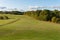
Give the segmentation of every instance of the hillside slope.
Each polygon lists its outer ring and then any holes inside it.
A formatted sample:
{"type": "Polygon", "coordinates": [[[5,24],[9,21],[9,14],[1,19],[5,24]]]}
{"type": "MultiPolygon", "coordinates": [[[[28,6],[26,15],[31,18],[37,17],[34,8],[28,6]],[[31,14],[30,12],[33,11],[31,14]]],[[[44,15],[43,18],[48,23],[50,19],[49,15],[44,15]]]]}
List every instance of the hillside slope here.
{"type": "MultiPolygon", "coordinates": [[[[16,16],[12,15],[12,17],[19,19],[19,20],[13,23],[7,25],[1,26],[0,27],[0,40],[60,40],[60,25],[58,24],[57,24],[46,22],[41,21],[34,19],[31,17],[25,15],[19,16],[21,15],[14,15],[16,16]]],[[[12,18],[12,20],[13,20],[13,19],[12,18]]]]}

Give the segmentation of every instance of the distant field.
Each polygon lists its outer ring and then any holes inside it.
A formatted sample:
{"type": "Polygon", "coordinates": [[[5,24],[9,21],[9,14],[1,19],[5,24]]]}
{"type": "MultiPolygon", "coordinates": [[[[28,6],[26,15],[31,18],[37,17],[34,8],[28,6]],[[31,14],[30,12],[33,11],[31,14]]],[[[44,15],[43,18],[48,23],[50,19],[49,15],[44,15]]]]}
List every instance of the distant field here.
{"type": "MultiPolygon", "coordinates": [[[[2,25],[16,20],[19,19],[19,20],[13,23],[7,25],[1,26],[0,27],[0,40],[60,40],[60,24],[58,24],[47,22],[40,21],[28,16],[24,15],[16,15],[6,14],[2,14],[7,16],[12,19],[6,20],[0,20],[0,25],[2,25]]],[[[2,15],[1,13],[0,15],[2,15]]]]}

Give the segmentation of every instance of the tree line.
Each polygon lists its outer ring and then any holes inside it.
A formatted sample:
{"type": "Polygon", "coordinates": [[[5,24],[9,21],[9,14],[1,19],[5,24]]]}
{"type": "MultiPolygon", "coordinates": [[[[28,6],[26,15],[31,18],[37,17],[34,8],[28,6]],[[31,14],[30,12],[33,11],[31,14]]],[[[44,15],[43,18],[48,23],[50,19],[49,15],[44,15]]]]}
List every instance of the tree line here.
{"type": "Polygon", "coordinates": [[[45,9],[43,10],[30,11],[25,12],[24,14],[35,18],[36,19],[40,20],[41,21],[47,21],[56,23],[60,23],[60,11],[58,10],[51,10],[53,11],[45,9]]]}
{"type": "MultiPolygon", "coordinates": [[[[46,9],[42,10],[30,11],[23,12],[17,11],[0,11],[0,14],[7,14],[20,15],[27,15],[32,17],[38,20],[43,21],[47,21],[56,23],[60,23],[60,10],[49,10],[46,9]]],[[[2,17],[1,16],[1,18],[2,18],[2,17]]]]}
{"type": "Polygon", "coordinates": [[[23,15],[24,12],[16,11],[0,11],[0,14],[10,14],[19,15],[23,15]]]}
{"type": "MultiPolygon", "coordinates": [[[[15,11],[0,11],[0,14],[8,14],[19,15],[23,15],[24,13],[25,12],[15,11]]],[[[0,20],[4,20],[11,19],[9,17],[4,15],[0,15],[0,20]]]]}

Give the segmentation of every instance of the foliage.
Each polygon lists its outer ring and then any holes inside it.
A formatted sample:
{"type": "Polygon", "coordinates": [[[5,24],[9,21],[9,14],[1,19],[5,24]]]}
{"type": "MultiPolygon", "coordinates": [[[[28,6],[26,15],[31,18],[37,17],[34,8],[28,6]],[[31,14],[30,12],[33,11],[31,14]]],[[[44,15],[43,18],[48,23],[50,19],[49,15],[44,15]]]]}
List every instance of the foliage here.
{"type": "Polygon", "coordinates": [[[52,18],[52,22],[56,23],[56,19],[58,18],[54,17],[52,18]]]}
{"type": "MultiPolygon", "coordinates": [[[[6,12],[0,11],[0,14],[8,14],[21,15],[27,15],[39,20],[44,21],[48,21],[52,22],[55,16],[56,18],[56,23],[59,23],[60,21],[60,20],[57,19],[60,19],[60,11],[59,10],[55,10],[51,11],[52,10],[43,9],[45,10],[41,10],[31,11],[22,12],[18,11],[4,11],[6,12]]],[[[9,19],[8,18],[8,17],[5,16],[5,18],[9,19]]],[[[0,18],[3,19],[3,17],[0,18]]]]}
{"type": "Polygon", "coordinates": [[[9,18],[8,16],[0,16],[0,20],[10,19],[9,18]]]}
{"type": "Polygon", "coordinates": [[[0,11],[0,14],[10,14],[19,15],[23,15],[24,13],[25,12],[15,11],[0,11]]]}
{"type": "MultiPolygon", "coordinates": [[[[30,11],[25,12],[25,15],[28,15],[35,18],[36,19],[38,19],[44,21],[48,21],[53,22],[56,16],[56,20],[55,23],[57,20],[58,19],[60,18],[60,11],[56,10],[53,11],[45,9],[46,10],[42,10],[30,11]]],[[[59,19],[59,21],[60,21],[60,20],[59,19]]]]}

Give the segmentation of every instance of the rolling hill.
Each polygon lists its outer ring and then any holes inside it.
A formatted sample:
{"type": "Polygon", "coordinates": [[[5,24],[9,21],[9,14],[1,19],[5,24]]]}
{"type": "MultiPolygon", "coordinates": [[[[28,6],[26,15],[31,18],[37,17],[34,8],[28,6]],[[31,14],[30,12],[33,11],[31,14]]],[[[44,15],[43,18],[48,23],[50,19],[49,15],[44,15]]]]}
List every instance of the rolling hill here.
{"type": "MultiPolygon", "coordinates": [[[[6,20],[0,20],[0,40],[60,40],[60,24],[52,23],[48,22],[40,21],[28,16],[24,15],[16,15],[6,14],[6,16],[7,16],[12,19],[6,20]],[[12,23],[10,23],[11,21],[12,23]],[[15,20],[16,20],[17,21],[15,21],[15,20]],[[8,25],[8,23],[9,23],[9,24],[8,25]],[[5,24],[7,25],[4,25],[5,24]],[[1,27],[1,25],[2,25],[2,26],[1,27]],[[14,21],[14,22],[13,22],[13,21],[14,21]]],[[[4,15],[5,15],[5,14],[4,13],[4,15]]]]}

